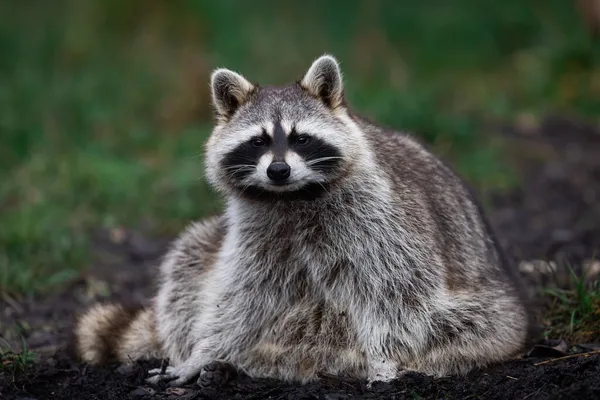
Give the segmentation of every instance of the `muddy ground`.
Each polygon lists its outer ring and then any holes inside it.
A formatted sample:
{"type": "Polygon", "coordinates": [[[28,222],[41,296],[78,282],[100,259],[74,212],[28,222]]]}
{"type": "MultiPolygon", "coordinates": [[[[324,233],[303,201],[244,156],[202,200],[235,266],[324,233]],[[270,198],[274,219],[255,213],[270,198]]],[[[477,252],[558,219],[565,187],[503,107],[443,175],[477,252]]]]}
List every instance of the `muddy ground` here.
{"type": "MultiPolygon", "coordinates": [[[[22,335],[29,346],[40,358],[23,372],[0,371],[0,399],[202,399],[206,398],[265,399],[337,399],[360,398],[397,399],[410,398],[501,399],[600,398],[600,346],[600,331],[587,332],[586,343],[581,343],[583,336],[570,338],[569,346],[548,342],[534,349],[530,356],[458,378],[434,379],[417,374],[409,374],[394,382],[366,387],[364,383],[328,379],[304,386],[238,377],[224,387],[201,389],[194,385],[179,389],[150,387],[144,383],[145,373],[151,363],[141,363],[128,369],[115,365],[99,368],[76,363],[66,356],[65,349],[74,315],[96,301],[109,299],[132,303],[146,303],[153,290],[153,273],[169,239],[149,239],[136,232],[116,230],[111,232],[99,231],[94,233],[95,262],[87,274],[56,293],[38,298],[16,299],[5,297],[0,300],[0,336],[17,349],[22,335]],[[567,347],[580,355],[567,357],[567,347]]],[[[548,278],[531,281],[532,294],[541,285],[570,286],[566,264],[578,271],[600,250],[600,130],[567,118],[550,118],[538,124],[524,123],[499,128],[509,142],[511,161],[523,178],[521,187],[507,194],[494,196],[488,208],[491,221],[502,243],[518,261],[537,260],[557,261],[558,273],[548,278]]],[[[540,318],[540,325],[552,323],[540,318]]],[[[540,310],[546,305],[540,302],[540,310]]]]}

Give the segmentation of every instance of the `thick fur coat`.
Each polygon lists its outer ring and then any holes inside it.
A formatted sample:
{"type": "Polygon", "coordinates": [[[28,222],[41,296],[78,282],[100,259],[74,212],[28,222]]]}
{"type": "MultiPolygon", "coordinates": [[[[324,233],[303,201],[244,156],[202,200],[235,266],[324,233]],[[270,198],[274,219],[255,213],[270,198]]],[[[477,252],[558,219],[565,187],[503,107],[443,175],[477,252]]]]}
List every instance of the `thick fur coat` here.
{"type": "Polygon", "coordinates": [[[154,369],[152,380],[170,380],[179,385],[202,373],[204,366],[216,360],[226,362],[254,377],[267,377],[306,382],[325,374],[368,379],[372,381],[393,379],[404,371],[414,370],[437,376],[466,373],[473,368],[513,358],[523,349],[531,323],[516,271],[500,249],[476,201],[458,175],[411,136],[383,128],[351,112],[344,99],[343,81],[338,62],[331,55],[317,58],[301,80],[285,87],[262,87],[227,69],[216,70],[210,78],[217,122],[206,148],[206,175],[210,183],[227,199],[224,214],[190,225],[173,244],[160,267],[160,286],[151,310],[129,311],[114,305],[96,306],[80,319],[76,331],[79,354],[86,362],[99,363],[113,358],[124,362],[146,357],[168,357],[171,365],[164,374],[154,369]]]}

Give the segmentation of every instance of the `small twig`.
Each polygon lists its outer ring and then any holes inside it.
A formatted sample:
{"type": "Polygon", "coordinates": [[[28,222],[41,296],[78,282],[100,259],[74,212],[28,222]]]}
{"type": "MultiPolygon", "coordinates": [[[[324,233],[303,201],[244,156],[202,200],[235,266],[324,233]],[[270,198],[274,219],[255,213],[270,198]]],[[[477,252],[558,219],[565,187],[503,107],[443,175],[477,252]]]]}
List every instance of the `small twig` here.
{"type": "Polygon", "coordinates": [[[587,357],[591,355],[600,354],[600,350],[595,350],[597,351],[594,351],[583,353],[574,354],[556,358],[548,360],[534,364],[534,366],[538,366],[566,359],[568,359],[582,356],[583,357],[587,357]]]}
{"type": "Polygon", "coordinates": [[[167,367],[170,361],[169,358],[166,358],[161,360],[161,374],[165,374],[166,372],[167,367]]]}
{"type": "Polygon", "coordinates": [[[511,376],[509,376],[507,375],[506,377],[513,380],[517,380],[519,379],[511,376]]]}

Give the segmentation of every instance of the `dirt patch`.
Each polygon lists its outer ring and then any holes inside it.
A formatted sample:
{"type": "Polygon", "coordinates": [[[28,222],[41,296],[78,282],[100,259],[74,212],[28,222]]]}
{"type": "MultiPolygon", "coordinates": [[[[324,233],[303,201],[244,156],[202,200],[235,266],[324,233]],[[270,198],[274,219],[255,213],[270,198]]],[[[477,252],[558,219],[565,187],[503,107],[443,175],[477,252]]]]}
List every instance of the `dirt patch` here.
{"type": "MultiPolygon", "coordinates": [[[[118,230],[95,232],[95,263],[88,273],[59,292],[48,296],[17,299],[5,298],[0,301],[0,332],[2,339],[19,351],[22,337],[26,339],[31,350],[41,355],[40,360],[19,374],[0,370],[0,399],[16,398],[89,399],[253,398],[258,399],[435,398],[538,399],[561,398],[600,398],[600,355],[592,354],[557,360],[544,364],[538,364],[549,357],[565,356],[565,349],[500,365],[459,378],[433,379],[417,374],[409,374],[392,383],[366,387],[364,383],[328,379],[304,386],[283,384],[275,381],[238,378],[224,388],[200,389],[194,385],[179,390],[145,386],[144,377],[150,363],[140,363],[134,368],[120,368],[115,365],[102,368],[88,367],[69,360],[64,353],[74,316],[96,301],[105,300],[146,304],[154,290],[153,275],[169,240],[150,240],[134,232],[118,230]]],[[[568,288],[574,284],[567,266],[579,274],[600,248],[600,133],[596,128],[568,119],[551,118],[537,125],[502,127],[511,145],[514,164],[523,177],[520,189],[492,198],[489,215],[501,241],[519,261],[530,260],[554,261],[555,273],[529,286],[551,285],[568,288]]],[[[566,324],[565,319],[541,320],[547,332],[567,332],[551,329],[554,324],[566,324]]],[[[590,342],[600,343],[600,333],[591,330],[586,337],[590,342]]],[[[596,346],[588,344],[577,351],[593,352],[596,346]]]]}
{"type": "Polygon", "coordinates": [[[326,380],[301,386],[285,384],[271,380],[253,380],[243,377],[222,388],[200,389],[194,385],[173,389],[164,389],[145,385],[144,378],[147,368],[160,366],[159,363],[140,363],[129,369],[120,368],[116,365],[103,368],[86,368],[63,358],[52,358],[44,365],[39,365],[24,378],[19,378],[15,383],[9,383],[10,398],[61,399],[217,399],[348,399],[352,398],[371,399],[408,399],[431,398],[460,399],[476,398],[495,399],[591,399],[600,398],[600,354],[593,356],[572,358],[543,364],[541,359],[527,359],[501,365],[482,371],[475,371],[465,377],[435,379],[419,374],[410,373],[393,382],[376,384],[369,388],[362,382],[326,380]]]}

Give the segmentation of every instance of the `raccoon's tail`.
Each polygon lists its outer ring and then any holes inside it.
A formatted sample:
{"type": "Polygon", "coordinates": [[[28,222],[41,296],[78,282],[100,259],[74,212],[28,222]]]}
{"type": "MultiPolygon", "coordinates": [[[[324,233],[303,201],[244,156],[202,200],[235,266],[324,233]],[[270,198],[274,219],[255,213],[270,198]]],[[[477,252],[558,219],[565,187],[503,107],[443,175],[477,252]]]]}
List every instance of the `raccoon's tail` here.
{"type": "Polygon", "coordinates": [[[140,307],[130,308],[115,304],[97,304],[87,311],[76,321],[71,353],[81,360],[93,364],[102,364],[115,361],[130,363],[140,359],[159,358],[163,357],[160,344],[157,337],[155,316],[153,310],[140,307]]]}

